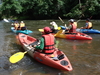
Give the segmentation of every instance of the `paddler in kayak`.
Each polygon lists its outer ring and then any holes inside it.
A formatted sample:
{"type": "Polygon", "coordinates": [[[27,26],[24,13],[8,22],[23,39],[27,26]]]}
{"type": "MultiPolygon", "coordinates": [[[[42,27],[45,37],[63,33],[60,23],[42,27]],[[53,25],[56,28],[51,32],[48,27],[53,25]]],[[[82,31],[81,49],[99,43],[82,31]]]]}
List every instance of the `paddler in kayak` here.
{"type": "Polygon", "coordinates": [[[24,22],[22,20],[20,23],[19,30],[26,30],[26,27],[24,22]]]}
{"type": "Polygon", "coordinates": [[[65,28],[67,29],[62,32],[64,33],[75,33],[76,31],[77,26],[74,22],[74,19],[70,19],[69,21],[70,23],[68,27],[65,28]]]}
{"type": "Polygon", "coordinates": [[[51,31],[50,27],[45,27],[43,28],[44,32],[42,35],[42,38],[40,40],[40,45],[36,45],[38,46],[34,45],[35,49],[40,51],[41,52],[45,53],[46,54],[52,54],[55,50],[55,39],[54,35],[53,35],[50,33],[51,31]]]}
{"type": "Polygon", "coordinates": [[[77,27],[77,21],[74,20],[74,23],[77,29],[78,25],[77,27]]]}
{"type": "Polygon", "coordinates": [[[19,25],[18,21],[16,21],[10,25],[13,25],[15,29],[15,30],[19,30],[19,25]]]}
{"type": "Polygon", "coordinates": [[[58,31],[58,24],[57,26],[56,22],[52,21],[51,23],[50,21],[50,25],[52,25],[51,30],[52,30],[51,33],[57,33],[58,31]]]}
{"type": "Polygon", "coordinates": [[[86,21],[85,27],[81,27],[81,29],[92,29],[93,28],[92,23],[92,21],[91,23],[89,18],[87,18],[86,21]]]}

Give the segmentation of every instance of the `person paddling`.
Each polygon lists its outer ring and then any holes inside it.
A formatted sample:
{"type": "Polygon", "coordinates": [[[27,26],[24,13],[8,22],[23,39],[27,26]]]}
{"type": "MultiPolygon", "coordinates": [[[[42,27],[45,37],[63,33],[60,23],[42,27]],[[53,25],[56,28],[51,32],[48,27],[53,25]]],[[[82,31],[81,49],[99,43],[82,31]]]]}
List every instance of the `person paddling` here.
{"type": "Polygon", "coordinates": [[[26,27],[24,22],[22,20],[19,27],[20,30],[26,30],[26,27]]]}
{"type": "Polygon", "coordinates": [[[18,21],[16,21],[11,25],[14,25],[15,30],[19,30],[19,25],[18,21]]]}
{"type": "Polygon", "coordinates": [[[87,18],[86,21],[86,23],[84,27],[81,27],[81,29],[92,29],[93,28],[92,23],[92,21],[91,23],[89,18],[87,18]]]}
{"type": "Polygon", "coordinates": [[[52,25],[51,30],[52,30],[51,33],[57,33],[58,31],[58,24],[57,26],[56,22],[52,21],[51,23],[50,21],[50,25],[52,25]]]}
{"type": "Polygon", "coordinates": [[[54,35],[53,35],[49,32],[51,32],[51,29],[49,27],[45,27],[43,28],[44,32],[42,35],[42,38],[40,40],[40,45],[36,45],[38,46],[34,45],[34,46],[36,50],[40,50],[42,52],[46,54],[52,54],[55,50],[55,46],[54,45],[56,44],[54,35]]]}
{"type": "Polygon", "coordinates": [[[67,27],[65,31],[62,31],[66,33],[67,32],[71,33],[76,32],[76,29],[77,27],[74,22],[74,19],[70,19],[69,21],[70,23],[68,27],[67,27]]]}

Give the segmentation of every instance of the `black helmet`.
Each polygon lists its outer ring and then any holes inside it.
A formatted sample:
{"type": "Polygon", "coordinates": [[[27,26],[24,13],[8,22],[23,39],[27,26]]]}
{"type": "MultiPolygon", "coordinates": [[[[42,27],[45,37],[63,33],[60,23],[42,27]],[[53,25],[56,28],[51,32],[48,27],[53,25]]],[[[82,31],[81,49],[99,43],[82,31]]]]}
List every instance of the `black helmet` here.
{"type": "Polygon", "coordinates": [[[74,19],[70,19],[69,21],[73,23],[74,21],[74,19]]]}

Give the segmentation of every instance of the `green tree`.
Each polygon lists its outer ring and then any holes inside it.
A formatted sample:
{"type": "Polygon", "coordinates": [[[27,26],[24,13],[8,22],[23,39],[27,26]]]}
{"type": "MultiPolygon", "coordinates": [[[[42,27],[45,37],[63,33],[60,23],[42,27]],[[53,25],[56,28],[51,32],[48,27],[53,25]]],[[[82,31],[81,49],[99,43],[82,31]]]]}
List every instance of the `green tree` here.
{"type": "Polygon", "coordinates": [[[4,0],[2,4],[0,12],[1,11],[3,13],[1,13],[3,16],[4,17],[10,18],[8,17],[12,16],[17,16],[21,11],[22,13],[22,7],[19,1],[17,0],[4,0]]]}
{"type": "Polygon", "coordinates": [[[99,9],[100,11],[100,0],[74,0],[76,1],[70,0],[1,0],[4,2],[1,4],[0,11],[0,15],[2,15],[2,17],[8,17],[8,18],[12,16],[13,17],[17,17],[19,19],[58,19],[58,15],[59,16],[63,18],[69,19],[70,18],[84,18],[92,16],[95,18],[99,18],[99,16],[98,16],[100,12],[99,9]]]}
{"type": "Polygon", "coordinates": [[[79,3],[80,2],[74,3],[76,2],[72,3],[75,4],[69,12],[69,13],[64,14],[64,16],[71,18],[77,18],[75,17],[81,18],[85,18],[93,16],[96,18],[96,15],[97,17],[100,12],[99,9],[100,11],[100,0],[77,0],[81,2],[79,3]]]}
{"type": "Polygon", "coordinates": [[[62,7],[65,7],[63,6],[64,2],[61,0],[26,0],[26,3],[23,3],[22,5],[25,9],[24,8],[24,13],[21,13],[28,16],[31,18],[35,18],[36,19],[41,18],[39,19],[48,18],[53,18],[57,17],[58,14],[59,16],[59,12],[62,8],[63,11],[62,7]],[[30,14],[31,14],[31,16],[27,15],[30,14]]]}

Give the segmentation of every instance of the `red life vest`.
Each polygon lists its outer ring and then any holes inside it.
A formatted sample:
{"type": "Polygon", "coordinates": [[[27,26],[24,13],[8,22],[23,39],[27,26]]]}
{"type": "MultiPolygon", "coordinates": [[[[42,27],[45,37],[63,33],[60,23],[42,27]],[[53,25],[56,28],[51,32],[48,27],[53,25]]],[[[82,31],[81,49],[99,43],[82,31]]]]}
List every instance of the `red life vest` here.
{"type": "Polygon", "coordinates": [[[48,34],[46,35],[42,35],[44,38],[44,47],[43,52],[46,53],[53,53],[54,51],[54,36],[52,34],[48,34]]]}
{"type": "Polygon", "coordinates": [[[72,26],[72,28],[68,31],[71,32],[76,32],[76,25],[73,24],[75,23],[71,24],[72,26]]]}

